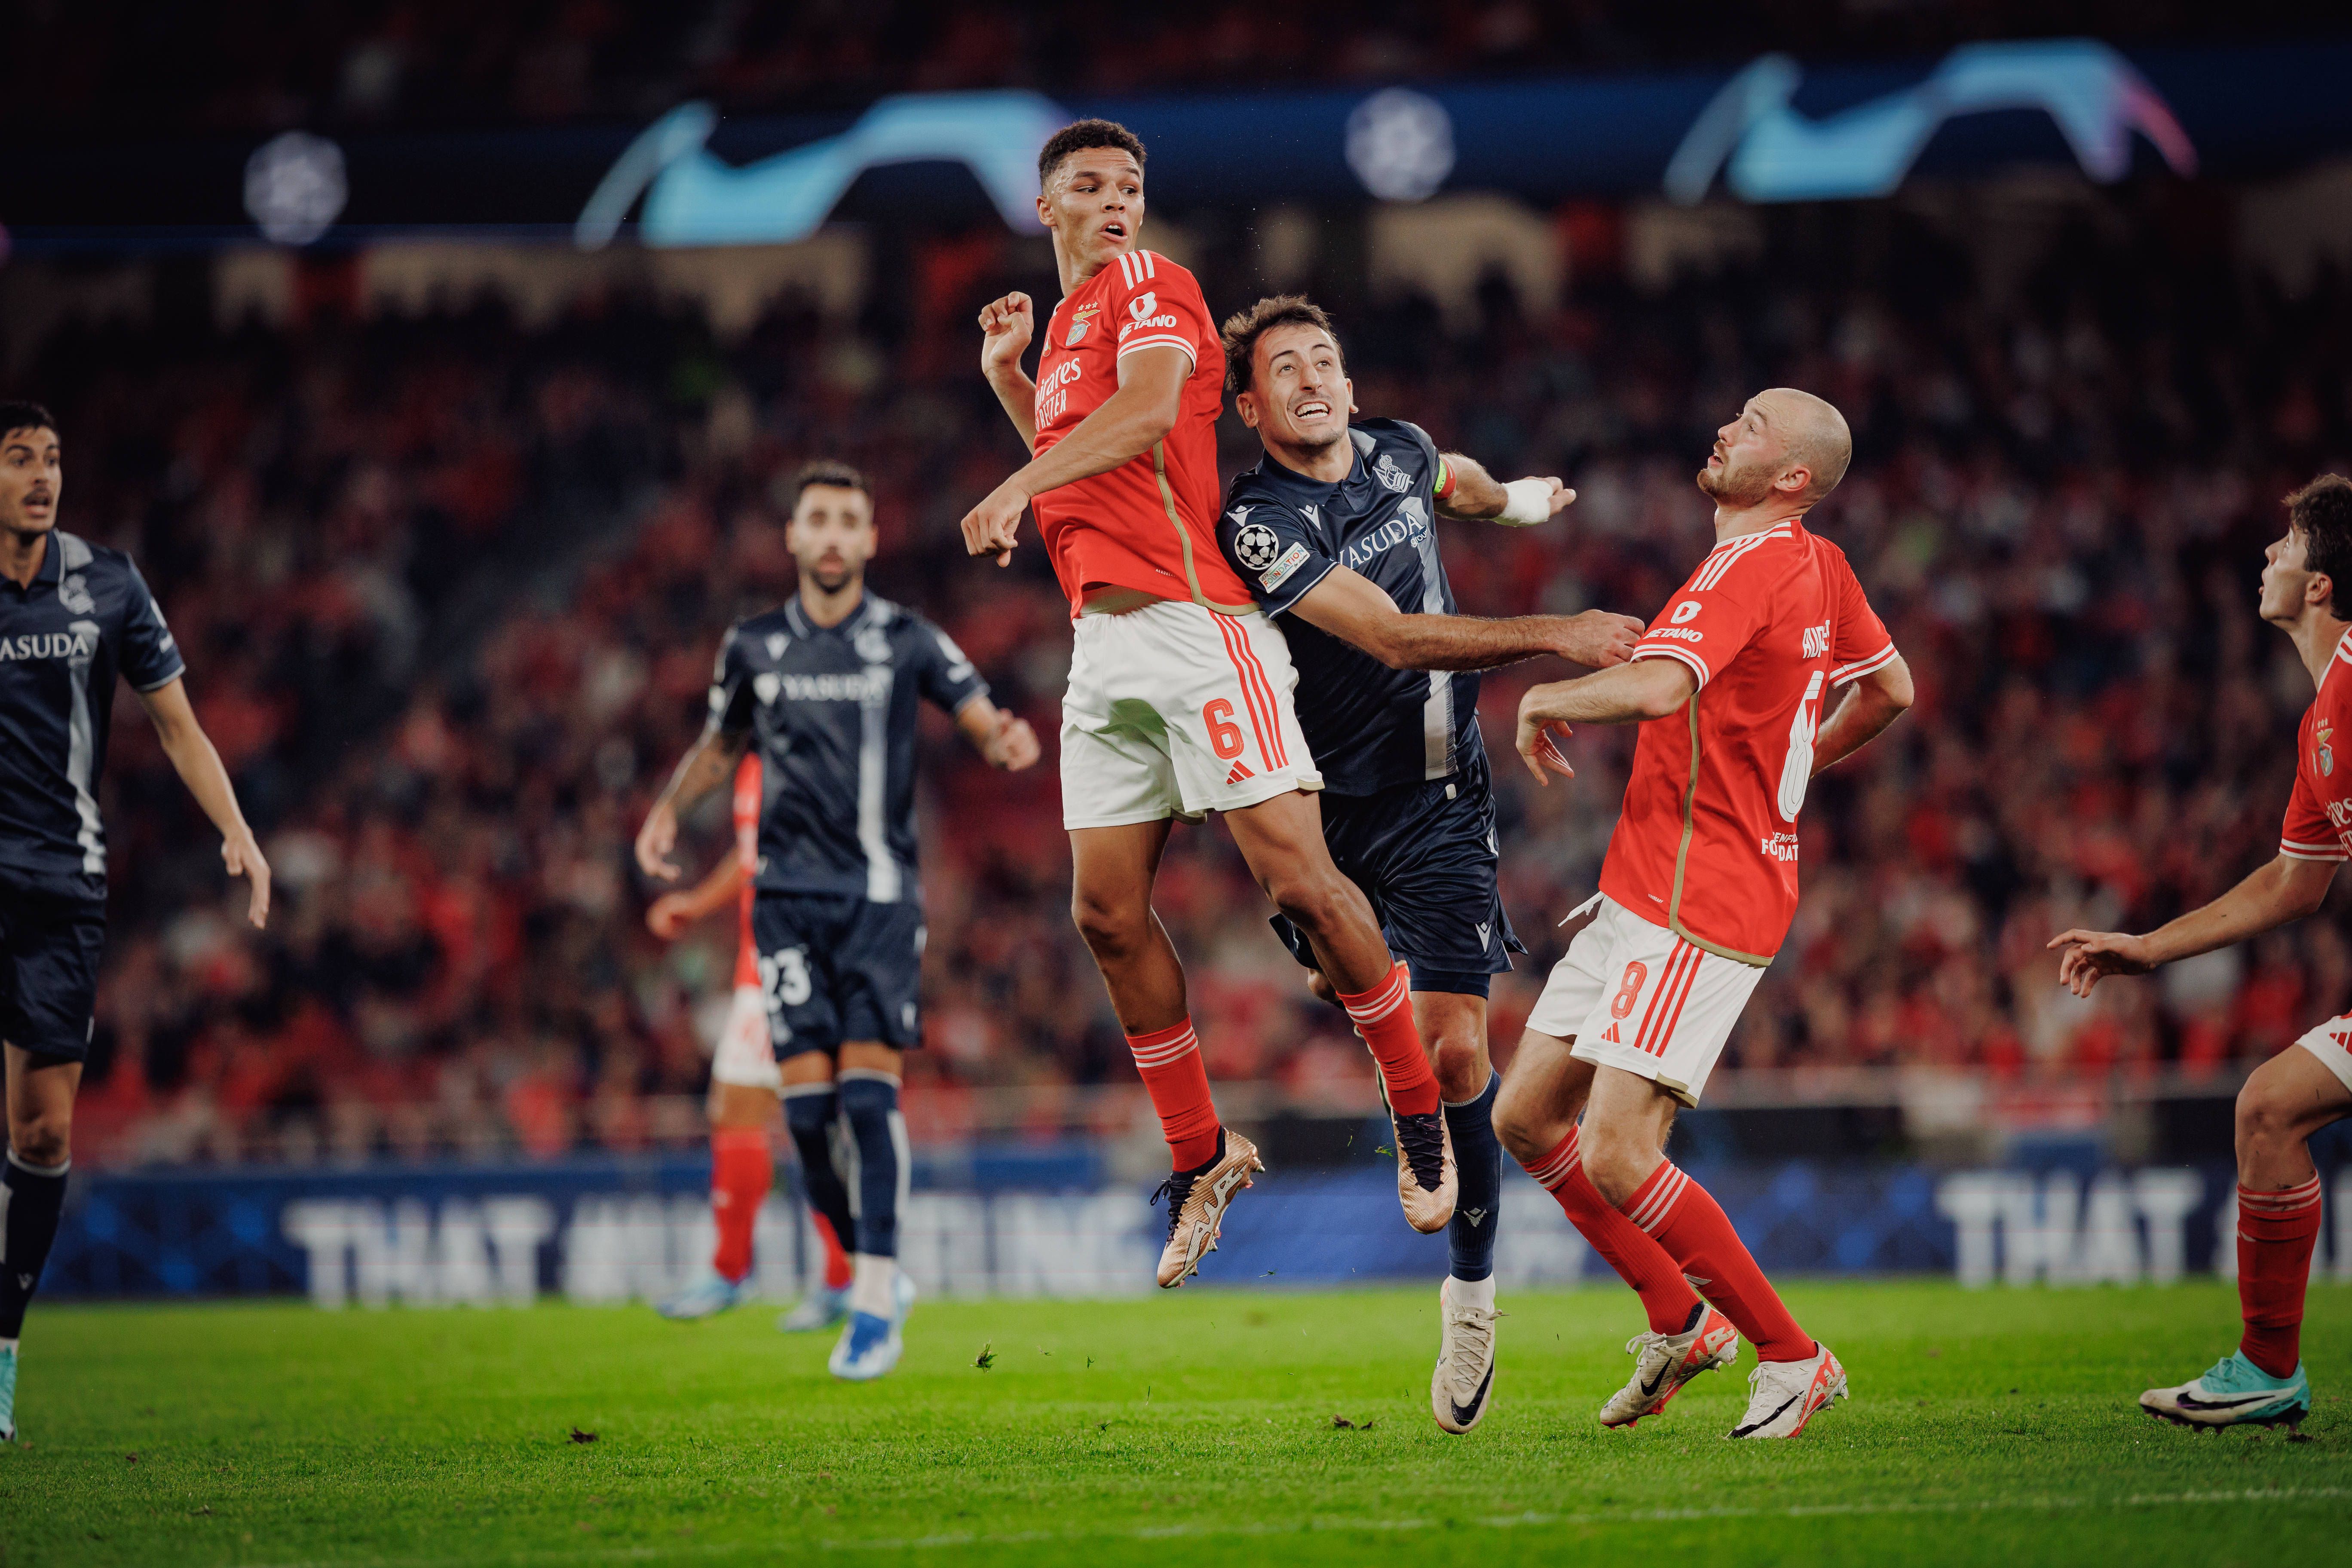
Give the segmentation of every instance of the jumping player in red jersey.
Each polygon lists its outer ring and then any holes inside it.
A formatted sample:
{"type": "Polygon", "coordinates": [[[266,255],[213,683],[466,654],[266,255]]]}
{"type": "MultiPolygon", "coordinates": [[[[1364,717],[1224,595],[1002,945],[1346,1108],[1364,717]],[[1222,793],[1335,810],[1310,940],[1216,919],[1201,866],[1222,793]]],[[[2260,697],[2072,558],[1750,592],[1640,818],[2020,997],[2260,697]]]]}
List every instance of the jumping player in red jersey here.
{"type": "MultiPolygon", "coordinates": [[[[753,1267],[756,1216],[772,1184],[773,1161],[770,1135],[782,1086],[772,1048],[752,926],[763,764],[757,753],[747,753],[736,768],[731,804],[736,851],[692,889],[665,894],[647,910],[647,927],[666,942],[733,900],[738,908],[739,941],[730,1011],[714,1054],[708,1110],[712,1129],[712,1206],[716,1242],[709,1269],[658,1309],[667,1317],[684,1320],[710,1316],[738,1304],[753,1267]]],[[[822,1212],[810,1211],[825,1258],[824,1280],[777,1321],[782,1331],[812,1331],[830,1327],[846,1315],[852,1263],[841,1241],[822,1212]]]]}
{"type": "Polygon", "coordinates": [[[1075,647],[1060,739],[1064,809],[1074,857],[1074,918],[1097,963],[1171,1149],[1171,1230],[1156,1276],[1161,1288],[1179,1287],[1214,1244],[1226,1205],[1263,1166],[1252,1143],[1220,1125],[1188,1016],[1182,969],[1149,900],[1171,820],[1221,812],[1260,886],[1305,937],[1377,1060],[1396,1131],[1402,1204],[1416,1230],[1443,1230],[1454,1210],[1457,1179],[1436,1079],[1413,1024],[1405,968],[1392,958],[1365,895],[1333,867],[1313,793],[1323,784],[1291,705],[1297,679],[1286,644],[1221,553],[1215,435],[1225,365],[1218,329],[1191,273],[1137,244],[1144,212],[1142,142],[1122,126],[1087,120],[1059,131],[1041,151],[1039,215],[1051,232],[1065,297],[1050,319],[1034,382],[1020,365],[1034,330],[1032,300],[1014,292],[982,310],[982,371],[1034,457],[962,520],[968,550],[1008,562],[1024,509],[1032,506],[1073,614],[1075,647]]]}
{"type": "MultiPolygon", "coordinates": [[[[2268,548],[2261,583],[2260,615],[2289,634],[2317,689],[2299,728],[2295,773],[2277,857],[2220,898],[2143,936],[2069,929],[2048,944],[2062,951],[2060,982],[2085,997],[2108,974],[2144,974],[2160,964],[2222,948],[2317,911],[2340,865],[2352,856],[2352,765],[2340,765],[2333,742],[2352,722],[2352,605],[2336,599],[2341,584],[2352,584],[2352,479],[2327,474],[2287,498],[2288,531],[2268,548]]],[[[2297,1425],[2310,1414],[2311,1394],[2299,1344],[2310,1266],[2322,1219],[2321,1183],[2307,1144],[2314,1133],[2352,1114],[2352,1014],[2316,1026],[2253,1071],[2236,1100],[2236,1256],[2243,1331],[2239,1349],[2188,1384],[2145,1391],[2139,1402],[2149,1414],[2192,1426],[2297,1425]]]]}
{"type": "Polygon", "coordinates": [[[1876,736],[1911,703],[1910,675],[1839,550],[1805,530],[1801,519],[1843,478],[1852,450],[1845,420],[1810,393],[1776,388],[1759,395],[1722,430],[1697,485],[1715,503],[1716,546],[1654,619],[1627,664],[1581,679],[1531,688],[1519,707],[1518,750],[1539,782],[1574,775],[1559,746],[1574,722],[1642,722],[1635,758],[1589,921],[1552,973],[1509,1069],[1494,1116],[1500,1139],[1643,1300],[1651,1328],[1630,1343],[1635,1375],[1600,1412],[1604,1426],[1626,1426],[1658,1411],[1696,1373],[1733,1362],[1743,1333],[1758,1349],[1749,1407],[1731,1437],[1792,1437],[1817,1410],[1847,1392],[1843,1366],[1795,1322],[1714,1200],[1663,1154],[1677,1108],[1694,1106],[1739,1013],[1784,937],[1797,903],[1798,818],[1810,778],[1876,736]]]}

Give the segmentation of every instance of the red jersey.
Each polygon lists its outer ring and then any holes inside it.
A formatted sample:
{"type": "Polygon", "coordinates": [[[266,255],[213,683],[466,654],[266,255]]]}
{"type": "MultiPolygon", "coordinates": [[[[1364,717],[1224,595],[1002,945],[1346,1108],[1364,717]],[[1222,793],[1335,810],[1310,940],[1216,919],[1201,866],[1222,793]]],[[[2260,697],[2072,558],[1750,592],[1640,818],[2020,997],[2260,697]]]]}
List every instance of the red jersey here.
{"type": "MultiPolygon", "coordinates": [[[[2295,859],[2340,862],[2347,859],[2347,825],[2352,825],[2352,754],[2347,755],[2341,779],[2332,742],[2352,715],[2352,633],[2347,633],[2338,645],[2299,728],[2298,751],[2294,782],[2282,829],[2280,854],[2295,859]]],[[[2352,732],[2347,732],[2347,747],[2352,747],[2352,732]]]]}
{"type": "Polygon", "coordinates": [[[1633,658],[1672,658],[1690,668],[1700,685],[1682,711],[1641,724],[1633,766],[1601,877],[1601,890],[1636,916],[1667,927],[1699,948],[1758,965],[1768,963],[1787,932],[1798,902],[1798,818],[1811,770],[1813,737],[1832,690],[1894,660],[1896,651],[1840,550],[1791,520],[1717,544],[1637,645],[1633,658]]]}
{"type": "Polygon", "coordinates": [[[1224,362],[1221,341],[1197,282],[1188,270],[1148,250],[1124,252],[1062,300],[1048,321],[1036,384],[1035,452],[1041,456],[1108,400],[1118,386],[1118,361],[1145,348],[1178,347],[1192,360],[1175,426],[1160,444],[1112,469],[1039,494],[1031,501],[1060,582],[1076,612],[1087,589],[1099,585],[1130,588],[1172,599],[1188,599],[1235,616],[1254,610],[1254,600],[1222,553],[1216,531],[1222,498],[1214,429],[1221,407],[1224,362]]]}
{"type": "Polygon", "coordinates": [[[739,897],[740,938],[734,985],[757,987],[761,984],[752,931],[755,879],[759,865],[758,838],[763,791],[762,765],[756,748],[743,757],[735,774],[732,800],[732,815],[738,861],[743,876],[739,897]]]}

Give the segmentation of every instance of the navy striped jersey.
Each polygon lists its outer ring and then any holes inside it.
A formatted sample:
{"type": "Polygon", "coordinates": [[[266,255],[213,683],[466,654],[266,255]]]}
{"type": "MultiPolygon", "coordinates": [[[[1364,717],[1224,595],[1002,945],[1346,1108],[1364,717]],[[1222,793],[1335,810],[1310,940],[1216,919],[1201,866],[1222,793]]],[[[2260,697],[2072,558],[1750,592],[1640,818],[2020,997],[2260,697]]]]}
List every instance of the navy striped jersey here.
{"type": "Polygon", "coordinates": [[[53,531],[29,588],[0,577],[0,879],[69,896],[103,898],[108,853],[95,795],[104,763],[118,672],[142,693],[158,689],[184,674],[179,651],[147,585],[127,554],[53,531]]]}
{"type": "Polygon", "coordinates": [[[1477,674],[1396,670],[1287,612],[1334,568],[1343,565],[1375,583],[1402,611],[1452,614],[1455,607],[1433,526],[1440,455],[1426,433],[1406,421],[1374,419],[1357,422],[1349,433],[1356,453],[1349,476],[1334,484],[1307,478],[1266,455],[1231,486],[1218,532],[1223,550],[1267,613],[1279,616],[1300,679],[1294,700],[1300,724],[1331,794],[1360,796],[1404,784],[1446,778],[1484,753],[1476,720],[1477,674]]]}
{"type": "Polygon", "coordinates": [[[919,697],[953,712],[988,689],[954,641],[920,616],[867,592],[846,617],[831,627],[817,626],[797,601],[736,624],[721,644],[709,698],[710,725],[730,735],[750,734],[763,758],[763,781],[754,886],[763,891],[847,894],[886,903],[919,897],[913,785],[919,697]]]}

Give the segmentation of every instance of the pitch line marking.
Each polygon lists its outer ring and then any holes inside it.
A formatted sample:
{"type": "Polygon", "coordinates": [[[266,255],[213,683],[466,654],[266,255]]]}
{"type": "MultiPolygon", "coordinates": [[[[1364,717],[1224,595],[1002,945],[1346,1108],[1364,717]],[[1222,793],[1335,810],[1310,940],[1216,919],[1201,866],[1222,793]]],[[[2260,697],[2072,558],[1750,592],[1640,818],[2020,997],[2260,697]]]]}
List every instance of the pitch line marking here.
{"type": "MultiPolygon", "coordinates": [[[[2147,1493],[2105,1499],[2054,1497],[1965,1501],[1857,1503],[1558,1513],[1534,1511],[1469,1519],[1385,1519],[1313,1518],[1304,1521],[1165,1526],[1059,1531],[1035,1531],[987,1534],[966,1532],[908,1538],[798,1542],[800,1547],[832,1552],[904,1552],[973,1546],[1010,1546],[1094,1539],[1156,1540],[1230,1537],[1254,1538],[1316,1532],[1399,1531],[1454,1528],[1507,1530],[1527,1527],[1667,1523],[1746,1519],[1994,1513],[2336,1500],[2352,1498],[2352,1488],[2316,1487],[2147,1493]]],[[[497,1553],[504,1560],[562,1563],[718,1557],[752,1553],[772,1555],[779,1543],[771,1541],[562,1547],[497,1553]]],[[[419,1568],[478,1561],[472,1557],[374,1557],[299,1560],[274,1568],[346,1568],[358,1562],[382,1568],[419,1568]]]]}

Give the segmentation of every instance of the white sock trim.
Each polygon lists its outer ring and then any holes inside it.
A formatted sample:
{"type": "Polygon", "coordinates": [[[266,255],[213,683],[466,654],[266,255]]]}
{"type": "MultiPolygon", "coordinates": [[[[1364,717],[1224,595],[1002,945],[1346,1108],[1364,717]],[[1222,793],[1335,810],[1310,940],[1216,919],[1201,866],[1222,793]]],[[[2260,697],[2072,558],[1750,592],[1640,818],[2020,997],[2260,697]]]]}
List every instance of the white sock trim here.
{"type": "Polygon", "coordinates": [[[31,1174],[41,1176],[59,1177],[64,1175],[71,1169],[71,1157],[54,1166],[45,1166],[35,1164],[21,1157],[11,1148],[6,1156],[8,1163],[31,1174]]]}

